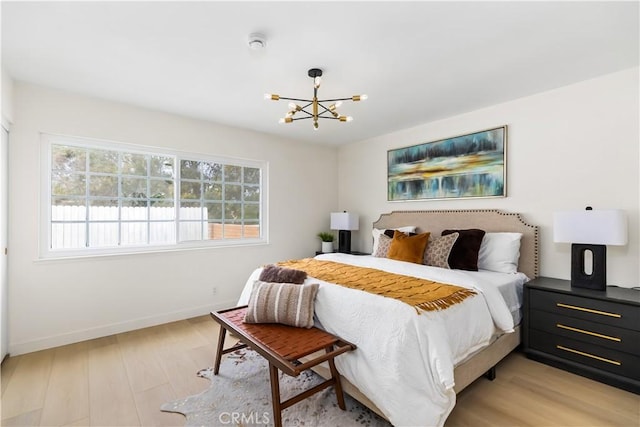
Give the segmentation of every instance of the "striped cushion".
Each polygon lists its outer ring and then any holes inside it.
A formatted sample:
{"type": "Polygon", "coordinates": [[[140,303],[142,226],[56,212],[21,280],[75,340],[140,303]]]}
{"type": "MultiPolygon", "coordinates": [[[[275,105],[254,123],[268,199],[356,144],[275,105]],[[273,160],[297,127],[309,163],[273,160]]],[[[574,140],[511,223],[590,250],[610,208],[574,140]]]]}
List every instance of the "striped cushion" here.
{"type": "Polygon", "coordinates": [[[245,318],[245,323],[279,323],[292,326],[308,328],[313,327],[314,301],[319,288],[317,283],[303,285],[286,283],[272,283],[259,281],[254,282],[253,288],[251,293],[245,318]]]}

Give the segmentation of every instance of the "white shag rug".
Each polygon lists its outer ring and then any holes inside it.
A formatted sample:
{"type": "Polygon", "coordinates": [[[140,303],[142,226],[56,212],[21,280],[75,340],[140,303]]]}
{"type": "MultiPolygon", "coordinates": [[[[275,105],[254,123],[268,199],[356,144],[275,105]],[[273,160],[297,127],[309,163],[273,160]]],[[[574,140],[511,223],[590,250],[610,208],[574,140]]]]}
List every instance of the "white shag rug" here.
{"type": "MultiPolygon", "coordinates": [[[[182,413],[186,418],[186,426],[262,426],[273,425],[271,394],[268,364],[266,360],[252,350],[243,349],[230,353],[223,357],[219,374],[214,376],[212,368],[201,370],[197,375],[207,378],[211,381],[209,389],[199,394],[164,404],[161,411],[182,413]]],[[[345,393],[346,412],[338,407],[333,386],[328,388],[282,411],[282,426],[357,426],[390,427],[389,423],[345,393]]],[[[307,369],[296,378],[280,373],[280,392],[282,401],[323,381],[321,377],[307,369]]]]}

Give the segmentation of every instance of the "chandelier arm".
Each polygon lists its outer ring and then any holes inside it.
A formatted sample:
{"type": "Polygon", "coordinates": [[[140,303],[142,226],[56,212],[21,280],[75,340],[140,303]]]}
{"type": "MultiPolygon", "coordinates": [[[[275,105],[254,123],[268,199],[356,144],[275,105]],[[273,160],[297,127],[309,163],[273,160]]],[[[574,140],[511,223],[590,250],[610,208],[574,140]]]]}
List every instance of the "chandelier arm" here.
{"type": "MultiPolygon", "coordinates": [[[[300,117],[292,118],[292,121],[304,120],[309,119],[313,119],[313,116],[307,116],[303,117],[300,117]]],[[[339,118],[326,116],[318,116],[318,119],[326,119],[339,120],[339,118]]]]}
{"type": "MultiPolygon", "coordinates": [[[[320,117],[324,119],[328,119],[330,117],[327,115],[325,116],[324,114],[328,112],[324,111],[322,113],[318,114],[318,117],[320,117]]],[[[332,113],[331,118],[333,119],[335,118],[332,113]]]]}
{"type": "Polygon", "coordinates": [[[319,114],[323,114],[327,112],[330,113],[332,113],[332,111],[328,108],[319,102],[318,104],[324,111],[321,113],[319,114]]]}
{"type": "MultiPolygon", "coordinates": [[[[310,116],[313,116],[313,114],[303,109],[298,112],[302,112],[310,116]]],[[[305,118],[307,118],[306,116],[305,118]]]]}
{"type": "MultiPolygon", "coordinates": [[[[346,98],[328,99],[318,100],[319,103],[327,102],[344,101],[348,100],[351,101],[353,100],[352,97],[348,97],[346,98]]],[[[280,99],[286,99],[281,97],[280,99]]]]}
{"type": "MultiPolygon", "coordinates": [[[[285,97],[280,96],[279,99],[280,100],[301,101],[300,102],[312,103],[312,100],[306,99],[293,98],[285,97]]],[[[351,99],[349,98],[348,98],[346,99],[351,99]]]]}

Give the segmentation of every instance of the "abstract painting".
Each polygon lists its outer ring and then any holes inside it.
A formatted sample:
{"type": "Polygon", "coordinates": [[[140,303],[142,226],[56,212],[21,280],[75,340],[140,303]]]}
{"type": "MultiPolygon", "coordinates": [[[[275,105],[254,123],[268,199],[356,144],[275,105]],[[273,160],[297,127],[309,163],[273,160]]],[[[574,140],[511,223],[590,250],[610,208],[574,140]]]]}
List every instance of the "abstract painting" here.
{"type": "Polygon", "coordinates": [[[507,127],[503,126],[473,133],[388,151],[388,201],[425,200],[434,200],[482,197],[506,197],[506,139],[507,127]]]}

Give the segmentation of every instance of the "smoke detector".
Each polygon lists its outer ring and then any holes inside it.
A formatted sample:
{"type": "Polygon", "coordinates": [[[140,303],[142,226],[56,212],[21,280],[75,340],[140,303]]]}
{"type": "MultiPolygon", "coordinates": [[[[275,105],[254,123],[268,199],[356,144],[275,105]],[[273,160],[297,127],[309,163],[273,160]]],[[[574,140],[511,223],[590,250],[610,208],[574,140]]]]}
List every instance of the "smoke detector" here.
{"type": "Polygon", "coordinates": [[[266,46],[266,38],[263,34],[259,33],[253,33],[249,35],[248,40],[248,46],[253,50],[260,50],[265,48],[266,46]]]}

